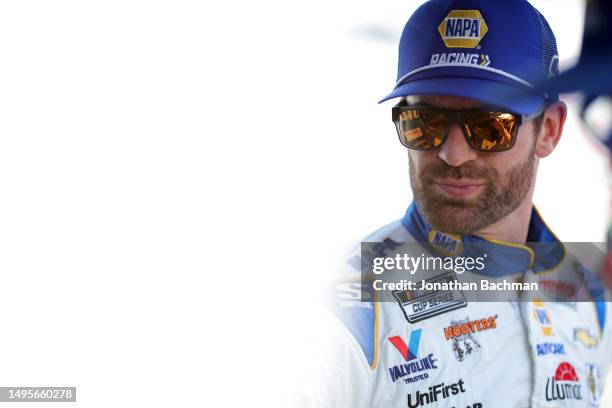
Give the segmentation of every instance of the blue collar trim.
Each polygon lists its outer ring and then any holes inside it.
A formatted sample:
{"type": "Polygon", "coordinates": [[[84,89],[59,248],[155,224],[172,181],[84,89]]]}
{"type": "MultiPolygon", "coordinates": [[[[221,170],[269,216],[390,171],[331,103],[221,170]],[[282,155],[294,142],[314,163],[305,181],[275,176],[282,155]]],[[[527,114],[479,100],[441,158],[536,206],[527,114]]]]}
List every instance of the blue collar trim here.
{"type": "Polygon", "coordinates": [[[565,248],[544,222],[535,207],[532,210],[528,233],[527,241],[525,245],[496,241],[491,241],[472,235],[465,235],[461,236],[449,234],[432,229],[413,202],[408,209],[402,221],[403,226],[408,230],[415,240],[422,244],[432,254],[443,256],[469,256],[476,257],[486,255],[485,269],[476,273],[494,277],[502,277],[524,272],[528,269],[538,272],[555,268],[562,262],[565,256],[565,248]]]}

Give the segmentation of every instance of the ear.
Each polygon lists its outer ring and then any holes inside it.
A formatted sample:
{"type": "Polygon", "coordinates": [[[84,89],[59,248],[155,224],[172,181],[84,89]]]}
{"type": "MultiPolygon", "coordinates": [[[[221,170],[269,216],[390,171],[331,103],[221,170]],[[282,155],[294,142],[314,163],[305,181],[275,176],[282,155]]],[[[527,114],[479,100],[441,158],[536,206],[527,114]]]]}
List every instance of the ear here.
{"type": "Polygon", "coordinates": [[[548,156],[555,148],[560,140],[567,115],[567,108],[565,102],[559,101],[548,106],[544,112],[544,116],[541,129],[539,133],[535,152],[538,157],[542,158],[548,156]]]}

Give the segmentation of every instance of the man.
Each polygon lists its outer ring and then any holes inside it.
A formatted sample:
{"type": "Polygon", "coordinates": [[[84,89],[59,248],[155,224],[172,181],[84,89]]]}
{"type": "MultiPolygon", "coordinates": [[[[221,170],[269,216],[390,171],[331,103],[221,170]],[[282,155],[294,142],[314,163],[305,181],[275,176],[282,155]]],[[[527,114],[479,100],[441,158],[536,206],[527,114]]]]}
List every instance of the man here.
{"type": "MultiPolygon", "coordinates": [[[[608,303],[601,301],[603,289],[568,252],[544,223],[532,203],[539,161],[552,153],[559,142],[566,117],[566,105],[555,95],[524,91],[534,84],[558,72],[558,59],[555,38],[545,18],[525,0],[433,0],[420,7],[407,22],[400,41],[397,85],[384,100],[400,98],[392,113],[400,141],[407,148],[414,201],[403,218],[384,227],[363,240],[377,244],[359,247],[347,258],[348,276],[335,285],[333,311],[342,325],[334,327],[333,343],[325,350],[324,365],[307,397],[300,400],[306,406],[361,407],[592,407],[600,404],[604,379],[612,354],[608,303]],[[545,302],[537,299],[490,302],[466,301],[461,290],[442,298],[439,291],[394,290],[395,302],[376,302],[370,280],[358,282],[360,269],[378,255],[392,257],[404,243],[419,244],[424,257],[448,255],[453,260],[475,246],[490,255],[480,276],[501,280],[539,280],[553,272],[580,273],[593,298],[587,302],[545,302]],[[533,243],[547,243],[546,248],[533,243]]],[[[416,276],[426,281],[432,277],[421,270],[416,276]]]]}

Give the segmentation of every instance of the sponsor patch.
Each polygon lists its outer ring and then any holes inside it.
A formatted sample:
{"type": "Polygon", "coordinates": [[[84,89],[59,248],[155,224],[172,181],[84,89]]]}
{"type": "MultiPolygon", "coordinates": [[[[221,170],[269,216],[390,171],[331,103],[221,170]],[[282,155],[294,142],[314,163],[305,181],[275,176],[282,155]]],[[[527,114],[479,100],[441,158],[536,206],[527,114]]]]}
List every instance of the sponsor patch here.
{"type": "MultiPolygon", "coordinates": [[[[459,290],[444,291],[422,290],[416,290],[397,291],[393,293],[401,308],[404,315],[409,323],[414,323],[463,307],[467,306],[465,295],[459,290]]],[[[425,281],[428,282],[449,282],[454,281],[453,273],[448,273],[425,281]]]]}
{"type": "Polygon", "coordinates": [[[461,362],[468,356],[478,351],[482,347],[473,334],[477,332],[494,329],[497,327],[496,322],[497,316],[492,316],[488,318],[475,320],[464,319],[457,321],[451,321],[451,325],[444,329],[445,340],[452,340],[452,349],[456,359],[461,362]]]}
{"type": "Polygon", "coordinates": [[[587,382],[588,400],[591,405],[595,407],[599,406],[602,392],[601,374],[600,373],[599,366],[592,364],[586,363],[587,382]]]}
{"type": "Polygon", "coordinates": [[[360,282],[343,282],[345,283],[340,283],[335,286],[338,304],[338,307],[343,308],[353,308],[372,309],[373,305],[371,302],[372,298],[371,289],[370,287],[360,282]]]}
{"type": "Polygon", "coordinates": [[[546,391],[545,393],[547,401],[570,400],[582,400],[582,391],[580,382],[575,369],[569,362],[562,362],[557,368],[553,376],[548,378],[546,384],[546,391]]]}
{"type": "Polygon", "coordinates": [[[537,357],[543,356],[550,355],[566,355],[565,346],[561,343],[541,343],[536,345],[537,357]]]}
{"type": "Polygon", "coordinates": [[[430,377],[427,371],[438,368],[437,361],[432,352],[425,357],[419,358],[419,348],[422,329],[412,331],[408,345],[404,341],[400,336],[392,336],[387,339],[400,353],[406,362],[389,368],[389,374],[391,379],[394,383],[401,378],[406,384],[413,383],[430,377]]]}
{"type": "Polygon", "coordinates": [[[539,301],[532,301],[532,313],[535,320],[539,326],[542,332],[546,336],[550,336],[553,334],[552,321],[549,313],[546,309],[543,302],[539,301]]]}
{"type": "Polygon", "coordinates": [[[414,408],[426,405],[447,399],[449,398],[454,399],[453,397],[466,392],[465,382],[460,378],[456,383],[448,384],[443,383],[431,386],[426,391],[417,390],[416,393],[409,393],[407,396],[407,406],[410,408],[414,408]]]}
{"type": "Polygon", "coordinates": [[[599,343],[599,338],[591,334],[589,330],[585,328],[574,328],[574,340],[580,343],[585,347],[589,348],[593,348],[597,347],[599,343]]]}
{"type": "Polygon", "coordinates": [[[438,27],[438,31],[444,43],[447,48],[475,48],[482,39],[488,30],[487,25],[479,10],[452,10],[444,19],[438,27]]]}
{"type": "Polygon", "coordinates": [[[444,255],[451,256],[460,254],[463,250],[462,241],[459,235],[445,233],[440,231],[435,230],[431,230],[428,235],[428,239],[431,246],[436,250],[444,255]]]}

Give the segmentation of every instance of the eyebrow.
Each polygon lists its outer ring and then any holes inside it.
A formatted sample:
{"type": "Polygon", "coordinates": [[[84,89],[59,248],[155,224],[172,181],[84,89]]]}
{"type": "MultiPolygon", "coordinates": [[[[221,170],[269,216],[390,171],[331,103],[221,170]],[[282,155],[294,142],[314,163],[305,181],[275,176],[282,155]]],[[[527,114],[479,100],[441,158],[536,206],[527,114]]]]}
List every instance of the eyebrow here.
{"type": "Polygon", "coordinates": [[[402,97],[399,102],[398,105],[412,106],[420,106],[434,108],[439,108],[435,106],[430,104],[423,101],[418,101],[413,103],[409,103],[407,99],[407,97],[402,97]]]}
{"type": "Polygon", "coordinates": [[[454,109],[456,108],[447,108],[433,105],[422,100],[413,103],[409,103],[406,97],[403,97],[400,102],[400,104],[404,104],[406,106],[416,106],[432,108],[436,109],[455,110],[467,110],[490,109],[494,109],[492,108],[498,109],[494,105],[484,104],[480,104],[479,106],[475,106],[466,108],[454,109]]]}
{"type": "Polygon", "coordinates": [[[406,98],[402,98],[402,99],[398,105],[411,106],[415,106],[426,107],[436,109],[445,109],[430,104],[422,101],[418,101],[413,103],[409,103],[406,98]]]}
{"type": "Polygon", "coordinates": [[[439,107],[426,102],[419,97],[417,101],[412,103],[408,101],[407,97],[403,97],[401,101],[404,104],[408,106],[414,105],[415,106],[420,106],[434,108],[441,108],[439,107]]]}

